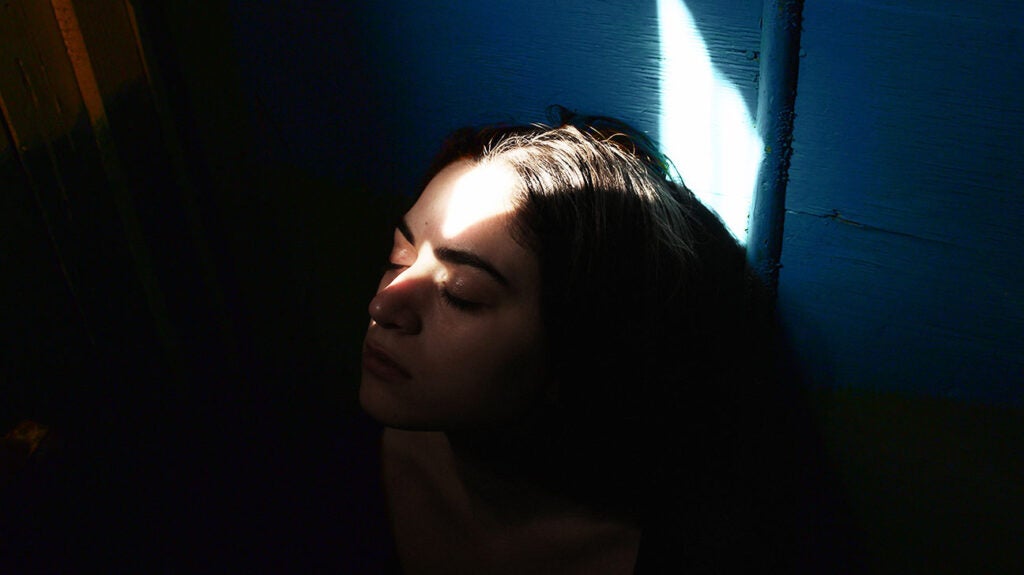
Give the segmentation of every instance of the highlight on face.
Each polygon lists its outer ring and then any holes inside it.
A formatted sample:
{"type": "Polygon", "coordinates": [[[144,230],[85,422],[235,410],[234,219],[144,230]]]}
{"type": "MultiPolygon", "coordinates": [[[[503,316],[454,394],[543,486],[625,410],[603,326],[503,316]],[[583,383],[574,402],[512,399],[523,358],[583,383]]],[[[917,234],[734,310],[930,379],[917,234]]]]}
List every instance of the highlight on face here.
{"type": "Polygon", "coordinates": [[[545,383],[543,332],[540,316],[540,276],[535,256],[511,237],[509,221],[517,184],[512,172],[500,163],[457,161],[438,172],[397,227],[387,270],[369,307],[371,319],[364,346],[364,365],[360,396],[362,407],[379,420],[393,427],[441,430],[494,427],[516,419],[529,409],[545,383]]]}

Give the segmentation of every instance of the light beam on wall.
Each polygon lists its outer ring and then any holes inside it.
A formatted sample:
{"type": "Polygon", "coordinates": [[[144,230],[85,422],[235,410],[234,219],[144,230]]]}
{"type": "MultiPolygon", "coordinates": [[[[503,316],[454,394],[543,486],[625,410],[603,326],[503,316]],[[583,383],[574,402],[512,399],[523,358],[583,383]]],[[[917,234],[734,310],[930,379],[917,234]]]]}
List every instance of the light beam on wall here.
{"type": "Polygon", "coordinates": [[[762,151],[762,143],[744,100],[736,87],[713,67],[705,44],[683,0],[658,0],[658,12],[661,53],[661,109],[659,138],[662,150],[674,163],[687,186],[708,206],[718,214],[736,238],[745,244],[748,217],[762,151]]]}

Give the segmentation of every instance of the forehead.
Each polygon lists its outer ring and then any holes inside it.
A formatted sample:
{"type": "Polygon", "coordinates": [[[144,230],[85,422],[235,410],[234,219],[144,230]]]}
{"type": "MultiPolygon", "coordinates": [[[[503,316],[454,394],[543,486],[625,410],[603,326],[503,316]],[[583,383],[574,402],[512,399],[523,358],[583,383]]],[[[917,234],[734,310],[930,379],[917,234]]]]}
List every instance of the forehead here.
{"type": "Polygon", "coordinates": [[[519,183],[511,168],[500,162],[473,163],[467,160],[460,160],[445,167],[430,181],[408,215],[410,227],[417,224],[438,233],[446,239],[456,238],[476,227],[507,221],[514,207],[513,199],[519,183]]]}
{"type": "Polygon", "coordinates": [[[432,179],[405,218],[406,223],[418,243],[428,242],[434,247],[449,247],[468,251],[489,260],[503,271],[527,280],[538,275],[536,260],[533,254],[513,239],[509,227],[515,206],[514,200],[519,189],[519,181],[512,169],[502,162],[474,163],[464,160],[448,165],[432,179]]]}

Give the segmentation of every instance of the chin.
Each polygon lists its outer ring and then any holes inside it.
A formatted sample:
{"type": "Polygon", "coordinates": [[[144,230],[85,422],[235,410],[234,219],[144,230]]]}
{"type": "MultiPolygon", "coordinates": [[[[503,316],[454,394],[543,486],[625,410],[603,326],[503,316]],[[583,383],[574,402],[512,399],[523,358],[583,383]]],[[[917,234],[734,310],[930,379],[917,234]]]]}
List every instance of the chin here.
{"type": "Polygon", "coordinates": [[[364,373],[360,381],[358,397],[360,405],[363,411],[372,418],[383,425],[390,426],[390,421],[393,417],[393,409],[388,409],[388,404],[394,403],[387,396],[380,383],[375,381],[364,373]]]}
{"type": "Polygon", "coordinates": [[[363,411],[373,419],[382,425],[392,428],[414,431],[436,431],[440,428],[412,414],[406,406],[390,392],[387,386],[376,380],[371,376],[364,374],[359,387],[359,402],[363,411]]]}

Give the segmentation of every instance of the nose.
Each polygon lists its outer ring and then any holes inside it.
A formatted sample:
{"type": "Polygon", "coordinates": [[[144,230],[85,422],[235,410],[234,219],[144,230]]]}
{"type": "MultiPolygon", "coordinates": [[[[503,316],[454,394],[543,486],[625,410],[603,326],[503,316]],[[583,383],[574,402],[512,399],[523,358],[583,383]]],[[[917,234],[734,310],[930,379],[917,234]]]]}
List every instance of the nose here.
{"type": "Polygon", "coordinates": [[[401,282],[388,282],[386,276],[381,288],[371,300],[368,309],[372,320],[381,327],[407,334],[418,334],[422,328],[422,319],[418,305],[419,296],[417,292],[423,289],[415,279],[401,282]]]}

